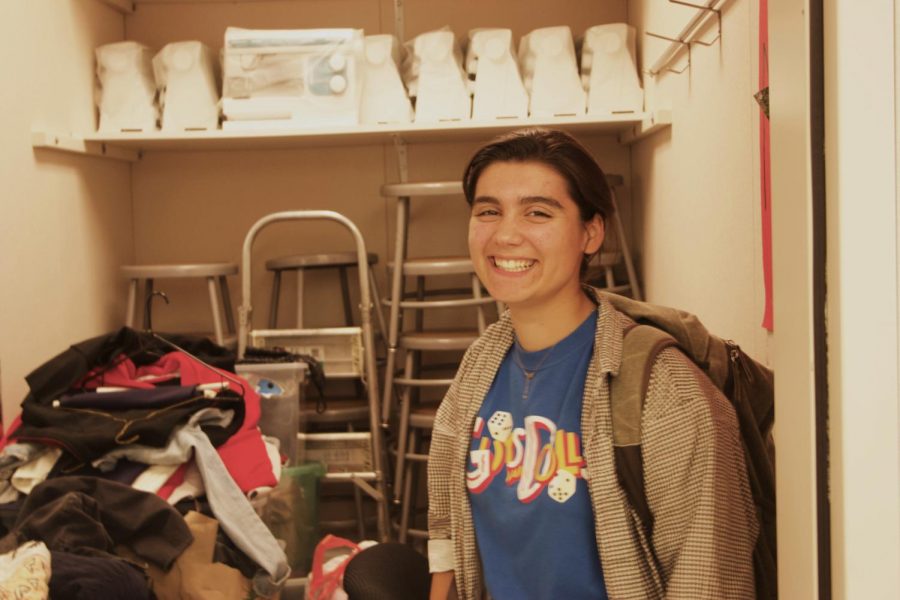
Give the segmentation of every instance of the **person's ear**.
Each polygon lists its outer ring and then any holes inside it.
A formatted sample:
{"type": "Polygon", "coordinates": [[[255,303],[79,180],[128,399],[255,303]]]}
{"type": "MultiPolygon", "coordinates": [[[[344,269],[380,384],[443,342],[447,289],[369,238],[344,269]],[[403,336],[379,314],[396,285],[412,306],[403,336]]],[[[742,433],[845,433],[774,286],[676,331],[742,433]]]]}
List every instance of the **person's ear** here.
{"type": "Polygon", "coordinates": [[[600,215],[594,215],[591,219],[584,224],[587,237],[584,250],[583,252],[588,255],[592,255],[599,251],[604,240],[605,234],[605,228],[603,220],[600,215]]]}

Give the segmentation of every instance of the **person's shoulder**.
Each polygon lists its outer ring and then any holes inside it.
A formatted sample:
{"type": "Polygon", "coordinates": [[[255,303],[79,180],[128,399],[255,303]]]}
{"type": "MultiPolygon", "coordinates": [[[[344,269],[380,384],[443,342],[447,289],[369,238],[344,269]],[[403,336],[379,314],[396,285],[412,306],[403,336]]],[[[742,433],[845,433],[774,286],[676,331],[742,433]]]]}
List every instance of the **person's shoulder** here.
{"type": "Polygon", "coordinates": [[[723,394],[699,367],[678,348],[673,346],[661,350],[656,356],[651,368],[646,397],[646,407],[651,413],[668,411],[673,409],[688,410],[698,413],[708,414],[725,407],[730,408],[730,404],[723,394]]]}

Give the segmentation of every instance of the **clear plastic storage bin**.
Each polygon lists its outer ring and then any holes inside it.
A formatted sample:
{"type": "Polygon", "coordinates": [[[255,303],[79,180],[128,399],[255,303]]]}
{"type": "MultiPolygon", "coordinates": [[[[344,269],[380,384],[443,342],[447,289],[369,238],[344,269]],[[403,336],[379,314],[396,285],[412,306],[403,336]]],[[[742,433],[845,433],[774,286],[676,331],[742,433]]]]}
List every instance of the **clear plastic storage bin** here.
{"type": "Polygon", "coordinates": [[[236,365],[237,374],[245,378],[260,396],[261,410],[259,426],[263,434],[279,439],[281,451],[288,459],[288,464],[297,464],[297,435],[303,425],[300,421],[300,405],[304,398],[304,388],[306,377],[307,365],[301,361],[289,363],[249,363],[236,365]]]}

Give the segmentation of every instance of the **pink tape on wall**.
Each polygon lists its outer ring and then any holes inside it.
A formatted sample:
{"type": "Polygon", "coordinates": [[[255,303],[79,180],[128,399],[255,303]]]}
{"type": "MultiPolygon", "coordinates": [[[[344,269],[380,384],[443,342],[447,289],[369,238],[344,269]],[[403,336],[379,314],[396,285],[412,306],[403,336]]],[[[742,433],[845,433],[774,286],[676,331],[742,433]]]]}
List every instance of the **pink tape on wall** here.
{"type": "Polygon", "coordinates": [[[767,0],[759,0],[759,92],[756,97],[760,104],[760,157],[761,179],[761,210],[763,269],[765,292],[765,309],[762,324],[768,331],[773,331],[774,324],[773,309],[772,248],[771,178],[770,163],[769,83],[768,70],[768,45],[767,0]]]}

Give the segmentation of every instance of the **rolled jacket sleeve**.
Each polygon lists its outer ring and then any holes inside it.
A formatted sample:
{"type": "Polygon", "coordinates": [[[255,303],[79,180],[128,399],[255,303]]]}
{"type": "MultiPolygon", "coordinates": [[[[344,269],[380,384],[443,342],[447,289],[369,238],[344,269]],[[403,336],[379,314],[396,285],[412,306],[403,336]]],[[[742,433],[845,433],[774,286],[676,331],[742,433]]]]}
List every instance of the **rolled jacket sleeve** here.
{"type": "Polygon", "coordinates": [[[455,571],[455,565],[453,543],[451,539],[432,539],[428,541],[428,553],[429,569],[431,573],[451,571],[455,571]]]}

